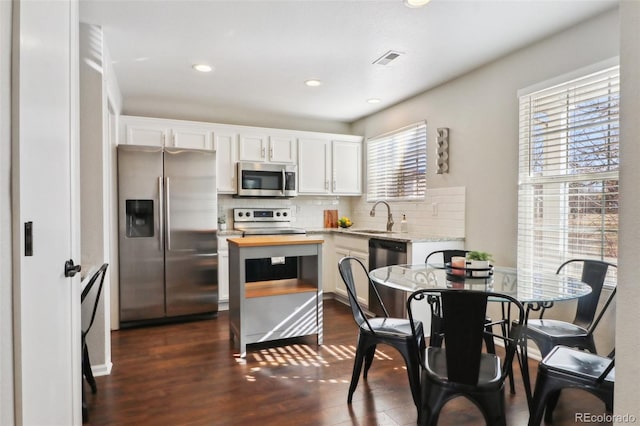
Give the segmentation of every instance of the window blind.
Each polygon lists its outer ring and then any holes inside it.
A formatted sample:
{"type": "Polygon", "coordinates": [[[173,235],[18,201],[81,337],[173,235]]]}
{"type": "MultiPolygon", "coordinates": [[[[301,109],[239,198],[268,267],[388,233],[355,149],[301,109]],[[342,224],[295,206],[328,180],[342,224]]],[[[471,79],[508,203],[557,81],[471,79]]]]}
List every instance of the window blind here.
{"type": "Polygon", "coordinates": [[[395,131],[369,139],[367,143],[367,201],[388,200],[409,200],[424,199],[426,187],[426,148],[427,144],[426,129],[426,122],[420,122],[395,131]]]}
{"type": "MultiPolygon", "coordinates": [[[[618,66],[520,97],[519,132],[518,256],[518,267],[553,272],[564,261],[573,258],[597,259],[617,263],[618,243],[618,223],[619,111],[619,68],[618,66]]],[[[615,283],[615,276],[607,278],[610,284],[615,283]]]]}

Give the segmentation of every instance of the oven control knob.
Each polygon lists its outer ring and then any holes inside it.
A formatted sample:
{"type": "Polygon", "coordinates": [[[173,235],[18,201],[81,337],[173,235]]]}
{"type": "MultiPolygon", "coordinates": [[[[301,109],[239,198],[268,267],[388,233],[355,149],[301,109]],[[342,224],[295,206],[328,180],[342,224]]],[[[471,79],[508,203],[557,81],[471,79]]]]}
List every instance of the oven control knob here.
{"type": "Polygon", "coordinates": [[[251,216],[251,212],[246,212],[246,216],[248,217],[251,216]]]}
{"type": "Polygon", "coordinates": [[[277,217],[280,217],[281,215],[280,211],[279,213],[278,211],[276,214],[277,217]]]}
{"type": "Polygon", "coordinates": [[[243,212],[238,212],[238,216],[241,217],[244,215],[243,212]]]}
{"type": "Polygon", "coordinates": [[[288,216],[288,213],[287,212],[283,212],[282,214],[284,217],[288,216]]]}

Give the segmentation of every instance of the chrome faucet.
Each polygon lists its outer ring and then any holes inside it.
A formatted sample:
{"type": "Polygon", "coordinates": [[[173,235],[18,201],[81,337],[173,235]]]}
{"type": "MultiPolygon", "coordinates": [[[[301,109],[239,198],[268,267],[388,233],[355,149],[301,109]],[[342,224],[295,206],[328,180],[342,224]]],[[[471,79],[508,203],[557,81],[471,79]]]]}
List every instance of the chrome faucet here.
{"type": "Polygon", "coordinates": [[[375,209],[378,204],[382,203],[387,206],[388,214],[386,228],[387,232],[391,232],[393,227],[394,223],[389,204],[385,201],[377,201],[373,206],[370,212],[370,216],[373,217],[375,216],[375,209]]]}

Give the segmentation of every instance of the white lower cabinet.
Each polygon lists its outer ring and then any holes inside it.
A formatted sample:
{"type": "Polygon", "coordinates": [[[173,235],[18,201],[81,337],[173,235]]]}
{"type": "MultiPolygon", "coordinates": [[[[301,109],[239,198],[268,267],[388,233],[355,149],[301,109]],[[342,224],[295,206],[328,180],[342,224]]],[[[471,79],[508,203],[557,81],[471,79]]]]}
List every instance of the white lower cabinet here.
{"type": "MultiPolygon", "coordinates": [[[[345,299],[348,299],[348,294],[344,282],[341,277],[337,265],[341,258],[347,256],[352,256],[361,261],[368,270],[369,255],[368,250],[368,238],[353,237],[340,235],[334,236],[334,252],[336,257],[335,262],[335,293],[345,299]]],[[[364,306],[368,307],[369,300],[368,295],[369,290],[368,283],[368,277],[360,269],[354,271],[354,277],[356,284],[356,290],[358,301],[364,306]]]]}
{"type": "Polygon", "coordinates": [[[229,293],[229,255],[227,237],[218,237],[218,297],[219,303],[225,303],[224,310],[228,309],[229,293]]]}

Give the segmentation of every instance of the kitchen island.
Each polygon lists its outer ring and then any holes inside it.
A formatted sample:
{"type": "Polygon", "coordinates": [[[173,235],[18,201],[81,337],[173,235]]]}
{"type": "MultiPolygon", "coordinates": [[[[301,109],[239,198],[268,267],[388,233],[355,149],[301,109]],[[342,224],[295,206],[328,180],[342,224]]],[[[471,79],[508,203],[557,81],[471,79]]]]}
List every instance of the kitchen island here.
{"type": "Polygon", "coordinates": [[[271,235],[228,239],[229,245],[229,314],[230,334],[235,343],[241,357],[246,357],[246,346],[249,344],[317,334],[317,344],[322,344],[323,335],[322,314],[322,249],[323,239],[297,235],[271,235]],[[251,259],[267,259],[275,266],[286,258],[296,258],[297,277],[287,277],[282,279],[248,280],[247,268],[251,266],[251,259]]]}

